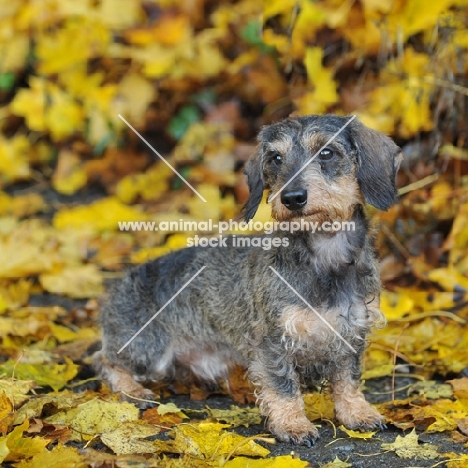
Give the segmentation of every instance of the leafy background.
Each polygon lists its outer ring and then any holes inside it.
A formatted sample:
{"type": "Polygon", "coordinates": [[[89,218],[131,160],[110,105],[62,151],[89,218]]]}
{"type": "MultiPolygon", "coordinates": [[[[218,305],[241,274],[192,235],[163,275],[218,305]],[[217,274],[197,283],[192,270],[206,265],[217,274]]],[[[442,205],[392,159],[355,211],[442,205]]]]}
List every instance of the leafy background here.
{"type": "MultiPolygon", "coordinates": [[[[0,460],[7,466],[30,467],[185,466],[269,467],[332,466],[468,466],[468,293],[468,214],[467,71],[468,63],[467,0],[373,0],[282,0],[254,1],[169,0],[5,0],[0,3],[0,351],[0,460]],[[251,404],[253,398],[240,370],[231,377],[230,393],[237,405],[226,397],[219,399],[193,384],[179,383],[159,390],[163,403],[141,414],[133,404],[122,403],[94,378],[89,366],[91,351],[99,340],[97,299],[107,285],[122,275],[123,268],[185,246],[188,232],[119,232],[117,221],[225,220],[237,217],[248,193],[241,168],[255,147],[255,136],[261,126],[291,115],[328,112],[357,115],[364,124],[393,136],[406,157],[398,178],[401,202],[385,213],[368,210],[379,230],[383,282],[382,307],[389,325],[374,334],[364,364],[365,391],[389,421],[389,431],[381,434],[337,430],[328,393],[309,393],[305,398],[308,417],[322,423],[322,440],[314,451],[274,443],[251,404]],[[202,203],[125,124],[119,114],[187,178],[210,203],[202,203]]],[[[255,220],[269,220],[268,206],[263,205],[255,220]]]]}

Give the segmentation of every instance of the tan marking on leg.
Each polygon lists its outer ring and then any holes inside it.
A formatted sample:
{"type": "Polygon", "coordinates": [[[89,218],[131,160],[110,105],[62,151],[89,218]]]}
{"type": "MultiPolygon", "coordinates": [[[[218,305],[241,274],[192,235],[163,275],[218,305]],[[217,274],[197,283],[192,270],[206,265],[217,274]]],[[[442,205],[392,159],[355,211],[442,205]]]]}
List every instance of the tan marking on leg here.
{"type": "Polygon", "coordinates": [[[365,400],[364,396],[359,388],[359,384],[351,380],[348,371],[342,373],[343,378],[333,383],[332,387],[335,404],[336,417],[342,424],[351,429],[374,429],[378,428],[385,418],[365,400]]]}
{"type": "Polygon", "coordinates": [[[130,372],[112,363],[103,356],[102,353],[97,353],[95,356],[96,365],[100,367],[100,375],[109,385],[113,392],[123,392],[121,398],[134,402],[132,398],[125,395],[127,394],[138,399],[154,399],[154,393],[137,382],[134,379],[130,372]]]}
{"type": "Polygon", "coordinates": [[[317,428],[305,417],[304,404],[301,394],[297,394],[291,398],[280,396],[272,390],[264,388],[260,393],[259,397],[262,414],[268,417],[268,428],[279,440],[287,442],[293,442],[299,444],[306,442],[309,439],[315,439],[319,436],[317,428]]]}

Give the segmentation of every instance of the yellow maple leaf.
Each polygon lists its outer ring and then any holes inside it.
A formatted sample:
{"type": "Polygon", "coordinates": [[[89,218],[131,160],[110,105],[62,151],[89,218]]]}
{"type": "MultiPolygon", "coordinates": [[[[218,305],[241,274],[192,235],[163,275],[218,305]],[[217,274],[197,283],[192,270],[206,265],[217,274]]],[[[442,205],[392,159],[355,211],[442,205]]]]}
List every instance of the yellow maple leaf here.
{"type": "Polygon", "coordinates": [[[154,425],[144,424],[140,422],[125,422],[116,429],[100,435],[101,441],[110,448],[118,455],[127,454],[139,454],[154,453],[158,452],[158,448],[153,442],[141,439],[154,436],[159,433],[160,429],[154,425]]]}
{"type": "Polygon", "coordinates": [[[75,364],[69,359],[65,358],[65,364],[41,364],[19,363],[14,360],[8,360],[0,366],[0,371],[10,376],[14,373],[15,377],[24,380],[34,380],[37,385],[46,385],[51,387],[56,391],[64,387],[66,383],[75,377],[78,372],[79,366],[75,364]]]}
{"type": "Polygon", "coordinates": [[[348,468],[352,467],[352,464],[345,462],[339,459],[337,455],[334,460],[322,466],[321,468],[348,468]]]}
{"type": "Polygon", "coordinates": [[[466,468],[468,465],[468,455],[466,454],[456,453],[450,452],[452,453],[445,453],[444,455],[451,459],[450,460],[446,462],[446,464],[447,468],[466,468]]]}
{"type": "Polygon", "coordinates": [[[454,247],[463,248],[468,246],[468,229],[466,229],[467,222],[468,216],[468,203],[461,203],[456,214],[451,231],[447,240],[446,241],[446,246],[451,249],[454,247]]]}
{"type": "Polygon", "coordinates": [[[112,197],[104,198],[85,206],[79,206],[71,209],[65,208],[57,212],[53,220],[53,226],[58,229],[65,229],[69,228],[76,229],[82,229],[99,232],[109,230],[113,231],[119,228],[119,222],[132,221],[144,221],[147,217],[135,207],[129,207],[123,204],[116,198],[112,197]]]}
{"type": "Polygon", "coordinates": [[[27,394],[35,387],[34,381],[30,380],[10,380],[2,379],[0,382],[0,391],[4,392],[9,399],[15,407],[19,407],[26,401],[30,398],[27,394]]]}
{"type": "Polygon", "coordinates": [[[81,160],[75,154],[68,150],[64,149],[59,154],[57,165],[52,180],[52,184],[55,190],[66,195],[71,195],[84,186],[87,181],[87,175],[81,163],[81,160]]]}
{"type": "Polygon", "coordinates": [[[344,432],[351,438],[363,439],[365,440],[370,439],[375,435],[377,431],[371,431],[363,432],[351,430],[343,426],[339,426],[339,429],[344,432]]]}
{"type": "MultiPolygon", "coordinates": [[[[0,433],[3,435],[7,433],[13,421],[14,417],[14,408],[12,400],[8,396],[3,389],[2,390],[0,386],[0,433]]],[[[0,456],[1,459],[1,453],[0,456]]]]}
{"type": "MultiPolygon", "coordinates": [[[[24,239],[17,239],[12,236],[4,240],[0,238],[0,278],[11,278],[27,276],[37,274],[52,268],[53,263],[52,259],[43,254],[41,245],[35,245],[24,239]]],[[[35,237],[32,235],[30,241],[35,237]]]]}
{"type": "Polygon", "coordinates": [[[167,48],[157,44],[150,44],[141,50],[132,51],[132,57],[144,64],[144,74],[150,78],[158,78],[167,74],[175,67],[177,56],[176,51],[172,48],[167,48]]]}
{"type": "MultiPolygon", "coordinates": [[[[364,380],[386,376],[391,374],[394,368],[392,359],[392,355],[387,351],[376,349],[371,345],[366,352],[364,363],[364,369],[362,379],[364,380]]],[[[372,337],[371,343],[374,342],[374,337],[372,337]]]]}
{"type": "Polygon", "coordinates": [[[46,205],[42,196],[36,193],[30,193],[22,195],[16,195],[12,197],[3,192],[0,192],[0,216],[11,215],[17,218],[21,218],[30,216],[44,210],[46,205]]]}
{"type": "Polygon", "coordinates": [[[144,123],[145,113],[149,103],[156,99],[157,95],[156,88],[147,80],[139,74],[135,73],[128,73],[123,79],[116,90],[120,101],[121,114],[132,122],[132,125],[140,125],[144,123]]]}
{"type": "Polygon", "coordinates": [[[437,420],[427,428],[427,432],[440,432],[454,430],[457,428],[457,421],[468,417],[468,409],[460,400],[453,401],[449,399],[441,399],[436,400],[431,406],[425,408],[426,415],[434,417],[437,420]]]}
{"type": "Polygon", "coordinates": [[[0,462],[6,461],[7,462],[13,462],[18,461],[24,458],[29,458],[44,451],[45,447],[51,442],[40,437],[30,438],[24,438],[23,433],[29,428],[29,421],[26,420],[24,423],[18,426],[6,436],[0,438],[0,446],[5,444],[7,450],[2,452],[4,457],[0,456],[0,462]]]}
{"type": "Polygon", "coordinates": [[[328,392],[319,393],[315,392],[316,393],[309,393],[304,396],[305,411],[308,418],[312,421],[320,419],[333,419],[335,414],[333,400],[331,396],[328,392]]]}
{"type": "Polygon", "coordinates": [[[143,174],[132,174],[125,177],[117,183],[115,193],[118,198],[125,203],[131,203],[139,196],[146,200],[154,199],[167,192],[170,186],[170,178],[175,174],[165,163],[157,163],[143,174]]]}
{"type": "Polygon", "coordinates": [[[264,20],[282,14],[287,14],[292,12],[298,0],[266,0],[264,3],[263,16],[264,14],[264,20]]]}
{"type": "Polygon", "coordinates": [[[62,468],[66,467],[81,468],[86,468],[90,465],[84,461],[76,448],[62,445],[58,445],[51,450],[52,451],[45,450],[32,457],[32,459],[27,461],[23,460],[16,465],[16,468],[62,468]]]}
{"type": "Polygon", "coordinates": [[[242,425],[246,427],[253,424],[261,424],[262,420],[262,417],[259,412],[258,408],[241,408],[231,404],[230,410],[222,409],[215,409],[207,407],[208,414],[219,422],[229,423],[233,426],[237,426],[242,425]]]}
{"type": "Polygon", "coordinates": [[[439,20],[439,16],[443,11],[448,9],[456,1],[452,0],[442,0],[428,4],[425,0],[408,0],[403,3],[404,7],[399,14],[394,16],[394,22],[395,34],[398,28],[404,35],[403,40],[412,35],[418,32],[435,26],[439,20]]]}
{"type": "Polygon", "coordinates": [[[309,82],[314,86],[314,99],[323,104],[325,110],[327,104],[328,105],[337,102],[338,96],[336,91],[337,87],[337,83],[333,79],[333,71],[322,66],[323,53],[322,49],[318,47],[312,47],[307,49],[304,61],[309,82]]]}
{"type": "Polygon", "coordinates": [[[25,118],[28,128],[35,131],[44,131],[46,127],[44,115],[46,98],[45,91],[45,81],[43,78],[31,77],[29,81],[29,88],[25,89],[23,88],[17,91],[10,105],[11,112],[14,114],[25,118]]]}
{"type": "Polygon", "coordinates": [[[303,59],[306,52],[306,45],[315,39],[316,31],[326,22],[326,16],[319,4],[305,0],[300,0],[300,11],[295,22],[291,38],[291,55],[296,59],[303,59]]]}
{"type": "Polygon", "coordinates": [[[130,30],[126,35],[129,41],[134,44],[143,45],[158,43],[162,45],[171,46],[184,42],[190,41],[192,32],[191,27],[190,20],[187,16],[179,14],[180,15],[168,15],[162,16],[152,28],[130,30]]]}
{"type": "Polygon", "coordinates": [[[219,187],[208,184],[201,184],[197,187],[197,191],[205,198],[206,202],[203,201],[200,197],[193,195],[188,202],[190,213],[195,219],[205,220],[212,219],[214,223],[219,221],[220,211],[220,194],[219,187]]]}
{"type": "Polygon", "coordinates": [[[45,111],[45,123],[50,132],[53,139],[58,141],[68,136],[77,131],[82,131],[84,123],[84,113],[81,105],[74,101],[70,95],[55,86],[52,86],[48,95],[51,101],[50,106],[46,106],[45,111]]]}
{"type": "Polygon", "coordinates": [[[416,458],[426,460],[440,457],[436,447],[430,444],[419,444],[417,435],[414,429],[407,435],[402,437],[398,435],[393,443],[386,443],[382,444],[382,450],[390,450],[395,452],[401,458],[416,458]]]}
{"type": "Polygon", "coordinates": [[[15,425],[23,423],[27,419],[40,417],[45,413],[49,415],[58,411],[56,410],[65,410],[73,408],[98,396],[93,392],[89,391],[81,393],[76,393],[70,390],[64,390],[60,392],[51,392],[47,394],[37,395],[28,401],[16,411],[14,423],[15,425]]]}
{"type": "Polygon", "coordinates": [[[206,78],[217,75],[223,71],[227,64],[227,63],[216,42],[222,35],[219,31],[212,29],[207,29],[197,34],[193,43],[195,47],[195,59],[192,58],[186,65],[187,72],[190,76],[206,78]]]}
{"type": "Polygon", "coordinates": [[[44,273],[39,276],[39,280],[44,290],[56,294],[66,295],[72,298],[85,298],[98,297],[103,291],[103,280],[102,275],[96,265],[92,264],[87,265],[67,266],[56,272],[44,273]]]}
{"type": "Polygon", "coordinates": [[[457,291],[461,290],[468,291],[468,279],[453,268],[439,268],[433,270],[428,273],[428,278],[433,281],[439,284],[447,291],[457,291]]]}
{"type": "Polygon", "coordinates": [[[182,418],[187,418],[187,417],[180,408],[177,407],[174,403],[170,403],[164,404],[159,404],[157,408],[157,413],[162,416],[166,414],[171,413],[175,414],[182,418]]]}
{"type": "Polygon", "coordinates": [[[305,468],[311,465],[306,461],[304,461],[289,455],[285,455],[281,456],[265,459],[254,459],[243,457],[236,457],[233,459],[228,461],[224,466],[226,468],[284,468],[305,468]]]}
{"type": "Polygon", "coordinates": [[[217,457],[230,454],[263,457],[268,455],[270,451],[256,443],[250,438],[246,438],[237,434],[225,431],[224,428],[229,427],[229,425],[217,423],[203,422],[197,424],[183,425],[179,425],[171,431],[174,441],[171,448],[177,453],[182,453],[189,454],[193,456],[207,458],[217,457]]]}
{"type": "Polygon", "coordinates": [[[28,153],[30,148],[29,141],[25,135],[18,134],[7,140],[0,134],[0,181],[12,182],[18,180],[30,178],[30,170],[28,153]]]}
{"type": "Polygon", "coordinates": [[[100,5],[99,18],[105,27],[111,29],[124,29],[133,26],[139,19],[142,13],[142,6],[140,1],[134,0],[101,0],[100,5]]]}
{"type": "Polygon", "coordinates": [[[187,247],[187,239],[191,236],[188,234],[180,233],[178,234],[174,234],[170,236],[165,244],[161,246],[155,247],[142,248],[131,256],[131,261],[134,263],[143,263],[167,254],[176,250],[187,247]]]}
{"type": "Polygon", "coordinates": [[[16,72],[25,67],[30,47],[29,40],[26,34],[15,31],[15,35],[11,36],[5,41],[1,40],[2,54],[2,59],[0,67],[0,73],[12,72],[16,72]]]}
{"type": "Polygon", "coordinates": [[[79,405],[78,407],[63,411],[60,411],[44,419],[49,423],[69,425],[73,431],[71,439],[77,441],[88,440],[92,439],[94,435],[108,433],[118,429],[121,424],[126,422],[138,420],[139,412],[138,408],[133,404],[126,402],[107,402],[96,398],[79,405]]]}
{"type": "Polygon", "coordinates": [[[27,303],[29,298],[29,293],[31,289],[31,282],[25,279],[21,279],[12,283],[0,284],[0,314],[6,310],[14,310],[23,305],[27,303]]]}
{"type": "Polygon", "coordinates": [[[412,311],[415,305],[414,301],[407,295],[403,293],[394,293],[387,291],[383,291],[381,296],[380,303],[380,307],[385,316],[387,320],[397,320],[412,311]]]}
{"type": "Polygon", "coordinates": [[[39,34],[37,37],[37,44],[35,50],[37,57],[39,61],[38,68],[39,73],[46,75],[66,71],[86,62],[105,50],[111,39],[111,31],[105,27],[102,23],[88,16],[77,17],[75,16],[69,18],[60,28],[56,28],[46,34],[39,34]]]}

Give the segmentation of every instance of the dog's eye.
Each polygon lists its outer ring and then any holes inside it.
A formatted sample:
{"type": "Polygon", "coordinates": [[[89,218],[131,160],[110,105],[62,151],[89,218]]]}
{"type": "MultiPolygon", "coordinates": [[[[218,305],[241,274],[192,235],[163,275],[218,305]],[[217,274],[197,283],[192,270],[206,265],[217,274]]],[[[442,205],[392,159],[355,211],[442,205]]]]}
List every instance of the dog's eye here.
{"type": "Polygon", "coordinates": [[[322,161],[329,161],[333,159],[335,155],[334,151],[328,148],[324,148],[324,149],[320,151],[319,155],[319,159],[322,161]]]}
{"type": "Polygon", "coordinates": [[[282,164],[283,160],[282,155],[278,153],[274,153],[270,158],[270,162],[275,165],[278,166],[282,164]]]}

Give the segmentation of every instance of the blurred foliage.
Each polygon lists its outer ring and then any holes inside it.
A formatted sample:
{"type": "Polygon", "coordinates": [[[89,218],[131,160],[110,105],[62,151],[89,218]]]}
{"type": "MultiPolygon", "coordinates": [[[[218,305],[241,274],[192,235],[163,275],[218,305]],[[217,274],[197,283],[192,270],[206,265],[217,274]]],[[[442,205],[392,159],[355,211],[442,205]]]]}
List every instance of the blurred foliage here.
{"type": "MultiPolygon", "coordinates": [[[[193,123],[204,119],[215,104],[233,99],[243,104],[242,114],[253,124],[248,128],[234,128],[237,138],[250,139],[262,123],[296,112],[300,114],[328,112],[356,113],[365,124],[403,139],[441,127],[441,121],[456,130],[463,120],[468,41],[466,0],[445,0],[427,3],[421,0],[346,0],[269,0],[265,2],[195,0],[190,2],[137,0],[80,0],[13,0],[3,1],[0,17],[0,89],[1,111],[0,164],[1,184],[32,177],[31,169],[57,160],[57,148],[70,147],[79,160],[90,158],[119,142],[126,127],[119,114],[142,130],[158,129],[162,138],[179,140],[193,123]]],[[[73,190],[85,185],[85,172],[70,183],[73,190]]],[[[70,192],[58,184],[56,190],[70,192]]]]}

